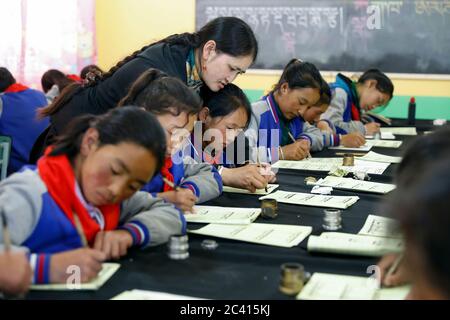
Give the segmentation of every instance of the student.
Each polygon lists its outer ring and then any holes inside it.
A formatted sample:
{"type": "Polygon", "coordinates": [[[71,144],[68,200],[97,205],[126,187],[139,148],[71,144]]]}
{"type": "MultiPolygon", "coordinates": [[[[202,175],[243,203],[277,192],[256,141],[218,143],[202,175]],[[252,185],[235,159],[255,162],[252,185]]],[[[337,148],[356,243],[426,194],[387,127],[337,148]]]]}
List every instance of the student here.
{"type": "Polygon", "coordinates": [[[151,69],[144,72],[134,83],[126,97],[118,105],[135,105],[143,108],[156,116],[166,133],[167,148],[165,161],[161,171],[153,177],[154,178],[141,189],[174,204],[184,212],[193,212],[193,206],[197,203],[201,203],[215,198],[222,193],[222,181],[216,169],[207,163],[193,163],[186,158],[179,157],[179,149],[182,141],[186,139],[193,129],[195,121],[203,103],[200,98],[193,90],[188,88],[181,80],[167,75],[156,69],[151,69]],[[177,186],[176,190],[165,182],[163,178],[177,186]]]}
{"type": "Polygon", "coordinates": [[[25,86],[17,82],[8,69],[4,68],[0,68],[0,135],[9,136],[12,140],[10,159],[7,172],[10,174],[16,172],[24,165],[28,163],[30,152],[38,136],[45,130],[49,123],[47,118],[39,120],[36,119],[36,112],[38,108],[45,106],[47,102],[43,93],[25,86]]]}
{"type": "MultiPolygon", "coordinates": [[[[0,252],[0,293],[3,293],[11,295],[15,295],[22,294],[28,291],[28,289],[31,283],[32,271],[29,263],[25,253],[23,252],[0,252]]],[[[1,251],[1,245],[0,248],[1,251]]]]}
{"type": "Polygon", "coordinates": [[[244,21],[234,17],[219,17],[209,22],[197,32],[172,35],[158,42],[146,46],[119,62],[112,68],[98,79],[91,79],[82,86],[78,85],[71,86],[69,90],[51,105],[42,110],[42,115],[51,116],[51,126],[45,144],[51,143],[52,139],[59,134],[69,120],[78,115],[87,113],[96,114],[104,113],[115,106],[127,93],[132,83],[145,71],[150,68],[156,68],[170,75],[178,78],[191,87],[198,88],[205,85],[214,91],[219,90],[235,79],[238,74],[244,73],[256,58],[258,50],[257,41],[251,29],[244,21]]]}
{"type": "Polygon", "coordinates": [[[354,132],[346,134],[337,134],[335,126],[330,122],[326,120],[320,120],[320,116],[325,113],[328,109],[331,101],[331,92],[327,84],[327,87],[323,89],[321,97],[316,105],[307,108],[303,115],[304,120],[308,122],[309,124],[317,126],[321,130],[323,137],[323,147],[337,146],[341,145],[347,147],[359,147],[365,144],[365,137],[358,132],[354,132]],[[320,125],[325,122],[325,127],[320,125]]]}
{"type": "Polygon", "coordinates": [[[197,123],[187,152],[198,162],[207,162],[216,166],[220,173],[224,185],[246,189],[252,192],[266,187],[268,182],[273,182],[275,178],[268,165],[261,166],[249,163],[248,145],[242,131],[247,128],[251,115],[251,108],[250,103],[242,90],[233,84],[229,84],[217,93],[207,89],[204,92],[204,106],[199,114],[197,123]]]}
{"type": "MultiPolygon", "coordinates": [[[[450,150],[450,127],[446,126],[428,135],[424,135],[417,138],[407,149],[400,164],[396,173],[396,184],[398,188],[405,188],[411,185],[416,184],[423,174],[428,171],[434,166],[435,162],[446,158],[450,150]]],[[[401,263],[397,271],[387,276],[387,272],[397,258],[398,254],[388,254],[383,257],[378,264],[381,272],[381,280],[383,285],[388,287],[401,285],[410,281],[404,269],[406,264],[401,263]]]]}
{"type": "MultiPolygon", "coordinates": [[[[450,235],[448,231],[450,227],[450,216],[447,211],[450,204],[450,165],[449,160],[450,152],[441,161],[437,161],[413,184],[400,186],[395,193],[395,201],[391,201],[388,212],[398,219],[402,231],[405,239],[405,248],[403,262],[404,271],[412,283],[411,291],[407,298],[416,300],[433,299],[450,299],[450,235]]],[[[409,167],[405,174],[415,175],[417,171],[414,167],[409,167]]]]}
{"type": "MultiPolygon", "coordinates": [[[[342,74],[338,74],[335,82],[330,85],[332,92],[332,99],[330,107],[321,117],[321,119],[327,120],[334,124],[338,134],[345,134],[353,132],[358,132],[364,135],[372,135],[379,132],[380,125],[374,122],[363,124],[361,120],[362,113],[387,104],[392,99],[393,95],[394,87],[390,79],[383,73],[377,69],[371,69],[367,71],[355,82],[342,74]]],[[[321,125],[326,126],[326,124],[321,125]]]]}
{"type": "MultiPolygon", "coordinates": [[[[74,120],[66,131],[38,162],[37,168],[27,167],[21,172],[13,175],[0,183],[0,208],[9,220],[8,224],[12,244],[29,248],[30,262],[34,271],[34,282],[40,283],[55,282],[64,282],[67,276],[66,269],[71,264],[81,266],[82,278],[86,282],[100,272],[102,260],[122,257],[132,245],[144,247],[165,243],[171,235],[185,233],[186,224],[183,214],[173,206],[144,192],[136,192],[159,171],[164,160],[165,138],[163,130],[154,116],[137,107],[122,107],[101,116],[87,115],[74,120]],[[84,237],[91,248],[82,248],[84,237]],[[82,227],[77,228],[75,213],[82,227]]],[[[0,239],[4,238],[0,230],[0,239]]]]}
{"type": "Polygon", "coordinates": [[[101,76],[104,72],[99,66],[92,64],[93,65],[88,65],[83,68],[80,72],[80,77],[82,80],[86,80],[88,78],[87,75],[91,72],[93,77],[94,76],[101,77],[101,76]]]}
{"type": "Polygon", "coordinates": [[[293,59],[285,67],[278,83],[272,91],[261,100],[252,104],[252,117],[249,127],[246,132],[252,146],[262,147],[266,150],[270,149],[272,159],[293,160],[300,160],[307,157],[310,151],[320,151],[323,147],[323,135],[319,130],[305,121],[303,115],[308,108],[317,104],[323,92],[327,85],[317,69],[313,64],[293,59]]]}
{"type": "Polygon", "coordinates": [[[49,104],[62,92],[64,88],[71,84],[75,82],[74,80],[69,78],[62,72],[58,70],[54,69],[50,69],[44,73],[41,79],[41,84],[47,100],[49,104]]]}

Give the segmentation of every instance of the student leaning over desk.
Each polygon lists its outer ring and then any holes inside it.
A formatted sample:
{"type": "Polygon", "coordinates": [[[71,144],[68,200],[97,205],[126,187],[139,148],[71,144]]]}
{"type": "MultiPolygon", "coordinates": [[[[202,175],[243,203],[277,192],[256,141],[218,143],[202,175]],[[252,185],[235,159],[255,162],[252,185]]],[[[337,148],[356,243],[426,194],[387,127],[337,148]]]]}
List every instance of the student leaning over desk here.
{"type": "MultiPolygon", "coordinates": [[[[102,260],[123,257],[131,246],[153,246],[166,242],[171,235],[185,233],[186,222],[182,213],[172,205],[138,190],[158,172],[163,162],[166,145],[164,132],[154,116],[137,107],[122,107],[101,116],[87,115],[73,121],[65,133],[46,153],[39,161],[37,167],[25,167],[23,171],[15,174],[0,183],[0,210],[6,215],[12,245],[27,247],[31,253],[29,259],[34,272],[33,282],[37,283],[64,282],[68,276],[66,272],[68,265],[80,265],[82,281],[88,281],[100,271],[102,260]],[[90,248],[82,248],[85,238],[90,248]],[[77,217],[82,225],[77,227],[77,217]],[[144,126],[147,130],[135,130],[144,126]]],[[[0,238],[3,242],[4,231],[0,229],[0,238]]]]}
{"type": "MultiPolygon", "coordinates": [[[[365,144],[365,137],[358,132],[354,132],[346,134],[336,134],[336,128],[331,122],[327,122],[328,124],[324,130],[320,130],[323,136],[323,147],[341,146],[350,147],[359,147],[365,144]]],[[[305,111],[303,115],[303,119],[312,125],[319,126],[320,128],[320,119],[321,115],[325,113],[328,109],[331,101],[331,92],[328,87],[323,90],[321,97],[317,103],[317,104],[310,107],[305,111]]]]}
{"type": "Polygon", "coordinates": [[[379,124],[374,122],[364,124],[361,120],[364,111],[369,111],[380,106],[386,105],[393,98],[394,87],[390,79],[383,73],[377,69],[371,69],[367,71],[355,82],[342,74],[338,74],[334,83],[330,84],[332,92],[332,98],[330,106],[326,112],[321,116],[321,120],[318,126],[321,130],[330,130],[330,125],[335,125],[337,134],[346,134],[354,132],[358,132],[363,135],[372,135],[379,132],[379,124]]]}
{"type": "Polygon", "coordinates": [[[188,157],[179,157],[181,145],[189,136],[193,129],[195,121],[202,107],[202,102],[199,96],[178,79],[155,69],[150,69],[143,73],[134,83],[126,97],[119,102],[119,106],[126,105],[136,105],[155,115],[165,131],[167,147],[164,164],[161,170],[141,189],[174,204],[184,212],[193,212],[193,206],[197,203],[201,203],[217,197],[222,193],[222,180],[216,169],[208,163],[196,163],[188,157]]]}
{"type": "Polygon", "coordinates": [[[307,157],[310,151],[320,151],[323,147],[323,135],[320,130],[306,122],[303,115],[307,109],[317,104],[324,91],[328,90],[328,86],[314,65],[294,58],[285,67],[278,83],[270,93],[259,101],[252,103],[252,117],[246,134],[249,139],[251,147],[263,147],[271,150],[271,157],[274,161],[278,158],[285,160],[300,160],[307,157]]]}
{"type": "Polygon", "coordinates": [[[251,106],[244,92],[234,84],[229,84],[216,93],[204,87],[204,105],[198,116],[198,121],[190,140],[190,144],[184,150],[184,154],[188,154],[198,162],[206,162],[216,167],[220,174],[224,185],[248,190],[252,192],[266,187],[269,182],[273,182],[275,178],[268,164],[249,163],[249,157],[248,142],[242,132],[247,128],[251,114],[251,106]]]}

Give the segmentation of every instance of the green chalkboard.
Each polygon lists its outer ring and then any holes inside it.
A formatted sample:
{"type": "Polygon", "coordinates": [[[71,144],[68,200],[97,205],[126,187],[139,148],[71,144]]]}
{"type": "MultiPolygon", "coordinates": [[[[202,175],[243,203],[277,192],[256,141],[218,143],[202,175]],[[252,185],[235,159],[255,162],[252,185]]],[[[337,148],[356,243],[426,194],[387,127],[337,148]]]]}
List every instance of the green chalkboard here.
{"type": "Polygon", "coordinates": [[[254,67],[261,69],[281,69],[291,58],[295,57],[315,63],[321,70],[338,71],[363,71],[371,67],[378,67],[385,72],[431,74],[450,74],[450,0],[426,1],[402,0],[404,1],[338,0],[196,0],[196,25],[198,29],[208,21],[219,16],[236,16],[246,21],[254,31],[260,44],[260,53],[254,67]]]}

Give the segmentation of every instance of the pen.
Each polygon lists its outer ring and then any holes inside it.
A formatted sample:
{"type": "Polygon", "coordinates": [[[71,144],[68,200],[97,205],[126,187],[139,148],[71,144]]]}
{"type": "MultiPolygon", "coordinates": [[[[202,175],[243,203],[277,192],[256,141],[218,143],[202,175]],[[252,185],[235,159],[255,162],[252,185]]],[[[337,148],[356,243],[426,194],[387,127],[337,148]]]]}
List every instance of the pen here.
{"type": "Polygon", "coordinates": [[[174,183],[170,181],[165,177],[163,177],[163,181],[172,188],[176,191],[178,191],[179,187],[180,186],[175,185],[174,183]]]}
{"type": "MultiPolygon", "coordinates": [[[[259,160],[259,148],[257,151],[257,163],[258,167],[261,167],[261,164],[259,160]]],[[[267,184],[265,187],[265,192],[267,193],[268,191],[267,184]]]]}
{"type": "Polygon", "coordinates": [[[190,139],[187,139],[189,143],[192,147],[195,153],[198,157],[200,157],[198,152],[195,147],[192,143],[190,139]]]}
{"type": "Polygon", "coordinates": [[[402,252],[396,259],[388,271],[386,275],[386,277],[390,276],[394,273],[395,273],[398,268],[399,264],[400,264],[403,258],[403,254],[402,252]]]}

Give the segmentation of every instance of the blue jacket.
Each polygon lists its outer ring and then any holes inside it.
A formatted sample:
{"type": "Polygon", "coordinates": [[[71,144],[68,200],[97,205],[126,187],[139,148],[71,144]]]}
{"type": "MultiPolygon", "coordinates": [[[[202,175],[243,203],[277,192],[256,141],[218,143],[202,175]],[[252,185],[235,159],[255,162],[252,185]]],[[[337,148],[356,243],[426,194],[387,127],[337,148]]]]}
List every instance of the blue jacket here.
{"type": "MultiPolygon", "coordinates": [[[[173,176],[174,180],[174,184],[183,188],[188,188],[194,193],[198,200],[197,203],[201,203],[218,197],[222,192],[222,180],[216,168],[207,163],[196,163],[191,159],[193,161],[187,161],[180,151],[172,158],[173,162],[172,167],[168,170],[173,176]]],[[[155,196],[158,193],[163,192],[164,182],[161,173],[157,173],[150,182],[143,186],[142,190],[150,193],[155,196]]]]}
{"type": "Polygon", "coordinates": [[[359,100],[355,93],[351,87],[352,81],[342,74],[338,74],[335,82],[330,84],[332,95],[332,99],[329,107],[325,113],[321,117],[322,120],[327,120],[333,124],[338,134],[347,134],[353,132],[359,132],[365,135],[365,128],[363,123],[359,119],[361,116],[361,111],[359,107],[359,100]]]}
{"type": "MultiPolygon", "coordinates": [[[[39,175],[39,172],[30,166],[25,166],[22,171],[12,175],[0,183],[0,211],[4,212],[7,219],[12,245],[27,247],[31,253],[29,257],[31,265],[34,270],[34,283],[49,283],[49,270],[51,255],[57,253],[82,247],[81,239],[75,227],[57,204],[48,191],[47,187],[39,175]]],[[[140,246],[152,246],[164,243],[172,235],[186,232],[186,222],[183,214],[172,205],[143,192],[137,192],[132,197],[121,204],[119,223],[120,228],[129,231],[133,238],[133,245],[140,246]]],[[[101,228],[102,213],[97,209],[86,203],[80,191],[76,194],[94,220],[98,222],[101,228]]],[[[0,243],[2,243],[3,231],[0,227],[0,243]]]]}
{"type": "Polygon", "coordinates": [[[7,92],[0,94],[0,135],[9,136],[12,140],[11,153],[8,168],[8,174],[16,172],[24,165],[29,163],[29,155],[34,144],[39,135],[46,129],[49,124],[48,117],[38,121],[36,117],[36,112],[38,108],[43,107],[47,105],[47,101],[44,94],[36,90],[24,87],[19,91],[11,92],[7,92]]]}
{"type": "MultiPolygon", "coordinates": [[[[251,148],[256,146],[259,148],[264,147],[268,151],[263,153],[259,152],[260,161],[271,162],[275,162],[278,155],[278,147],[282,145],[282,137],[280,121],[277,112],[278,106],[272,94],[269,94],[259,101],[252,103],[252,117],[248,128],[245,133],[249,141],[251,148]],[[270,158],[269,156],[270,149],[270,158]]],[[[306,122],[302,117],[296,117],[289,122],[289,130],[295,139],[305,139],[309,141],[311,146],[311,151],[321,151],[324,145],[324,137],[320,130],[306,122]]]]}

